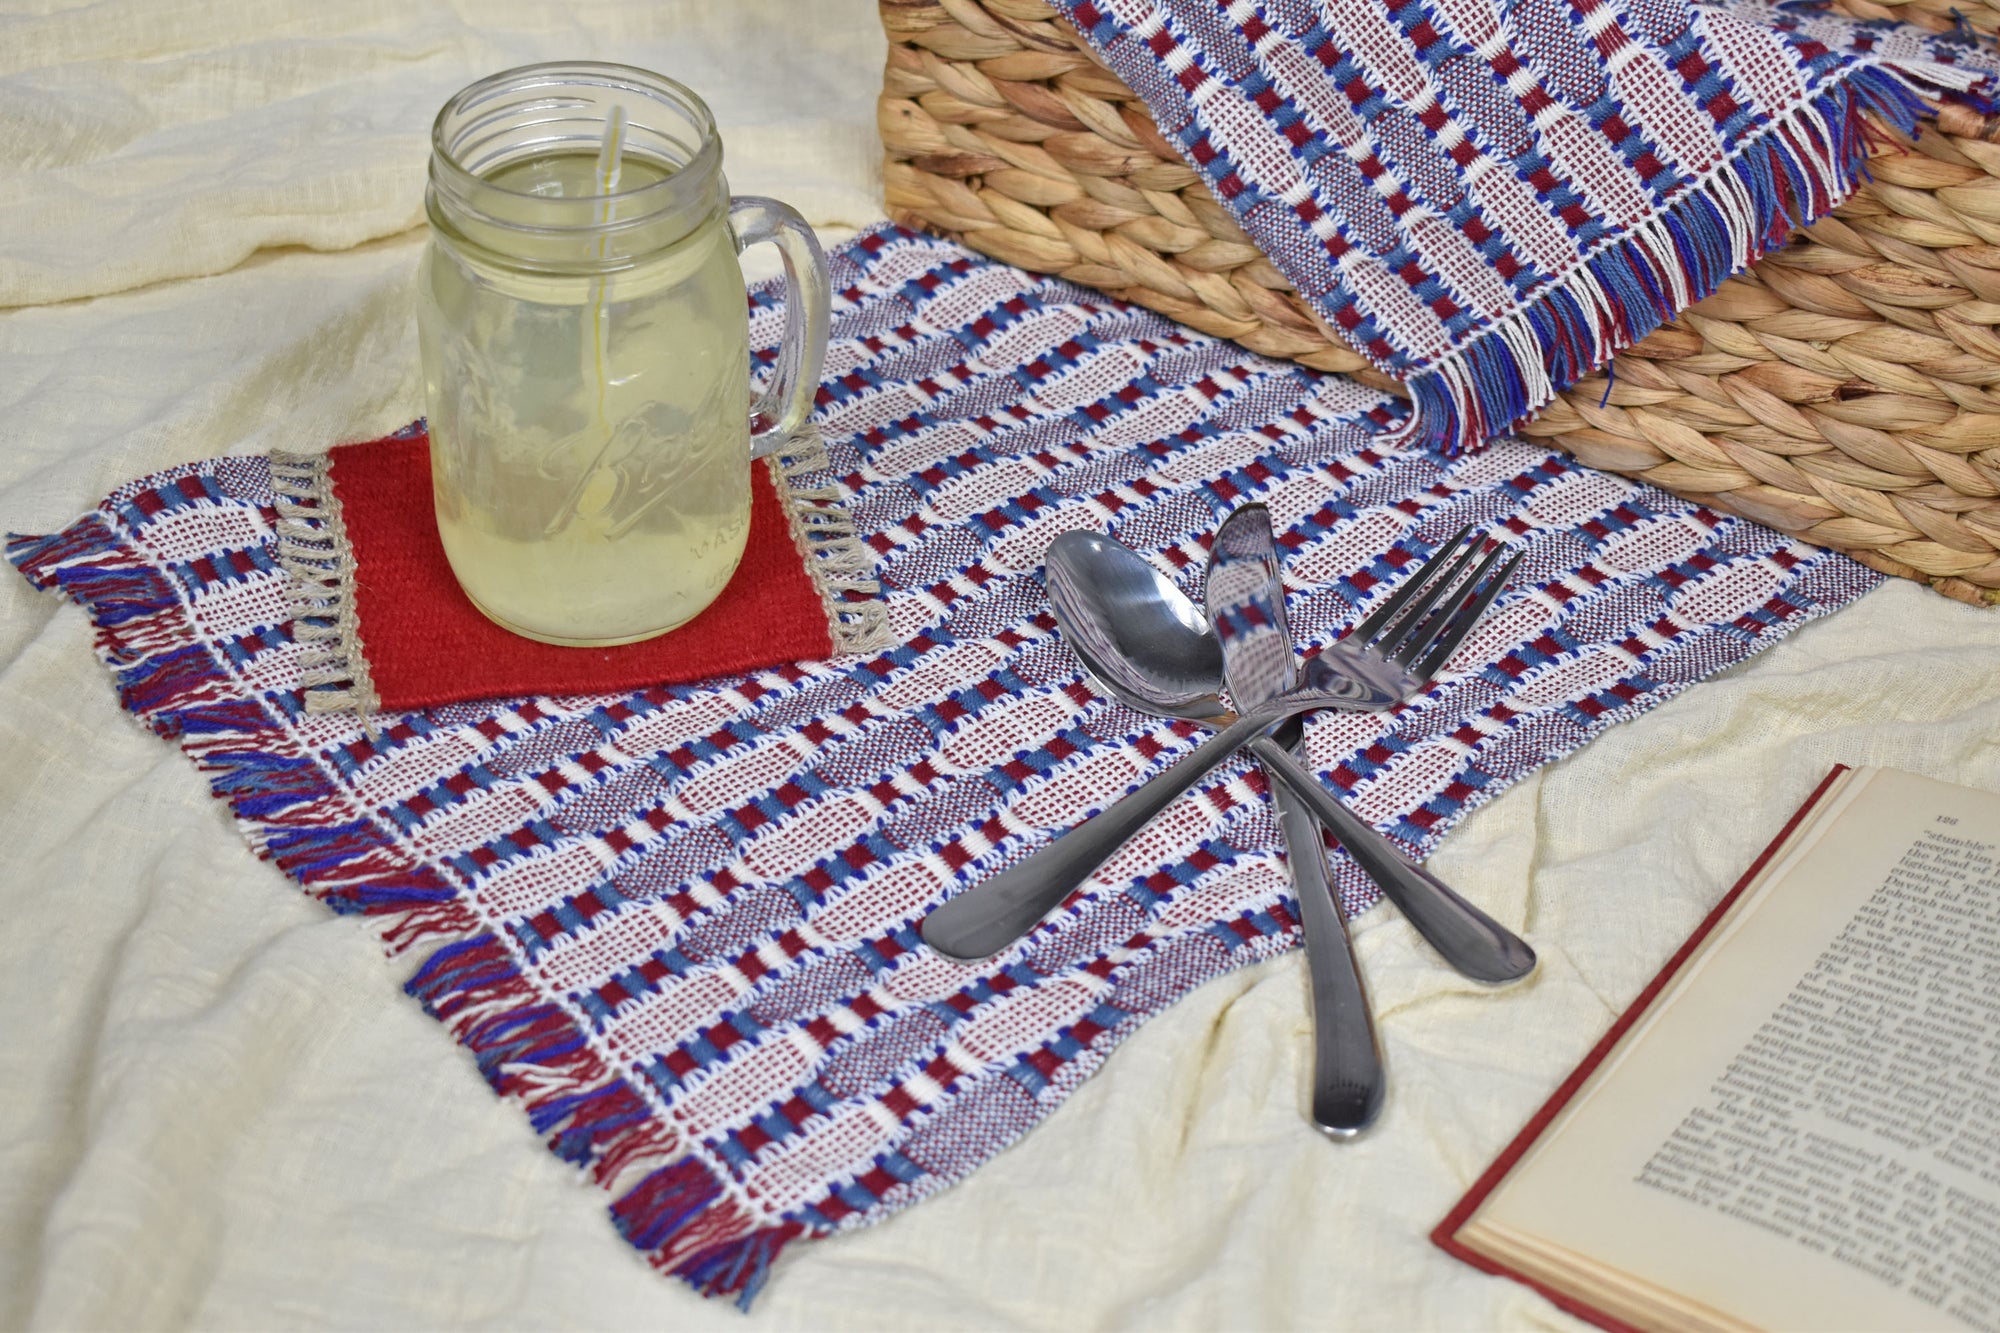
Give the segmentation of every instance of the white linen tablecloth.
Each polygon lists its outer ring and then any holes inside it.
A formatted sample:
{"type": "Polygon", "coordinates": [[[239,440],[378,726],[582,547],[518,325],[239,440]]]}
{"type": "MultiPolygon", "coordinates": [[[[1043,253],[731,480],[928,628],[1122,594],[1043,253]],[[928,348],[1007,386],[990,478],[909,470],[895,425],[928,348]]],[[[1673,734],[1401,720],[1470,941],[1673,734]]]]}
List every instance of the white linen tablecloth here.
{"type": "MultiPolygon", "coordinates": [[[[961,1185],[879,1227],[790,1250],[749,1319],[650,1272],[607,1223],[601,1192],[578,1185],[398,985],[408,970],[252,857],[190,763],[119,710],[82,614],[6,574],[0,593],[0,1327],[1524,1328],[1576,1326],[1535,1295],[1445,1258],[1425,1235],[1835,761],[1882,764],[2000,789],[2000,619],[1898,582],[1535,775],[1464,823],[1433,862],[1446,878],[1533,939],[1544,961],[1530,984],[1489,994],[1447,972],[1389,908],[1357,923],[1394,1087],[1380,1128],[1353,1146],[1323,1142],[1304,1121],[1307,1010],[1298,955],[1206,985],[1137,1035],[1054,1118],[961,1185]]],[[[52,532],[132,476],[216,453],[316,448],[397,428],[422,411],[410,299],[430,116],[454,89],[492,70],[540,59],[599,57],[655,68],[695,86],[718,112],[735,189],[786,197],[836,241],[882,215],[873,107],[884,49],[870,0],[449,4],[436,0],[31,0],[0,15],[0,526],[52,532]]]]}

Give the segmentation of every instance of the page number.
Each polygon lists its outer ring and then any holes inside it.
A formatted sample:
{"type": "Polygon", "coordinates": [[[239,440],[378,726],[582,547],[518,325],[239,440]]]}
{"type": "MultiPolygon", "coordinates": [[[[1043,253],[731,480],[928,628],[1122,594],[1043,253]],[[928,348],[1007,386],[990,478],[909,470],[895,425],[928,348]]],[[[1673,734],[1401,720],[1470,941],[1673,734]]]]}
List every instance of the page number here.
{"type": "Polygon", "coordinates": [[[1955,825],[1959,822],[1957,817],[1946,815],[1937,815],[1935,822],[1939,824],[1950,825],[1955,825]]]}

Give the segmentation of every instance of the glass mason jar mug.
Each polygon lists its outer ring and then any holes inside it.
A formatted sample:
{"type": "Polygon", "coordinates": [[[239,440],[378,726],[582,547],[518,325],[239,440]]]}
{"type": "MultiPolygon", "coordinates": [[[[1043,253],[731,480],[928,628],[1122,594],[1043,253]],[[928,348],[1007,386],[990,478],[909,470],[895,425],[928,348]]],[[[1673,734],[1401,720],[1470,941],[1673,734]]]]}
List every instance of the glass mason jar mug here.
{"type": "Polygon", "coordinates": [[[439,532],[458,583],[487,617],[522,635],[556,644],[609,645],[649,638],[685,623],[713,601],[733,575],[749,536],[751,458],[774,451],[804,428],[815,398],[827,335],[829,294],[825,259],[810,228],[793,209],[770,199],[728,196],[714,118],[693,92],[659,75],[621,65],[578,62],[511,69],[468,87],[448,101],[434,124],[427,204],[431,240],[422,267],[417,314],[429,413],[434,500],[439,532]],[[769,388],[750,403],[747,310],[738,250],[767,239],[779,245],[788,284],[784,340],[769,388]]]}

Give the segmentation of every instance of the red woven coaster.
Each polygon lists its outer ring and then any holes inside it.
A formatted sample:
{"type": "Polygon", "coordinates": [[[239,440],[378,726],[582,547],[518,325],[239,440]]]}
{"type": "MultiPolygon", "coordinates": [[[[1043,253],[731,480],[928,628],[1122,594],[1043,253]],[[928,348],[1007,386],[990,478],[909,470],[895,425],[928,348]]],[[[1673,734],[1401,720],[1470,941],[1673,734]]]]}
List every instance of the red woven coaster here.
{"type": "Polygon", "coordinates": [[[307,706],[314,711],[400,711],[485,698],[602,693],[695,681],[885,646],[886,620],[875,584],[854,577],[858,545],[843,514],[820,497],[794,494],[785,475],[824,467],[824,447],[811,441],[779,463],[752,464],[752,526],[743,560],[720,598],[688,624],[651,640],[607,648],[560,647],[512,634],[484,616],[456,583],[435,524],[427,436],[418,433],[335,447],[323,456],[273,456],[274,484],[281,498],[281,545],[299,597],[299,637],[308,641],[307,706]]]}

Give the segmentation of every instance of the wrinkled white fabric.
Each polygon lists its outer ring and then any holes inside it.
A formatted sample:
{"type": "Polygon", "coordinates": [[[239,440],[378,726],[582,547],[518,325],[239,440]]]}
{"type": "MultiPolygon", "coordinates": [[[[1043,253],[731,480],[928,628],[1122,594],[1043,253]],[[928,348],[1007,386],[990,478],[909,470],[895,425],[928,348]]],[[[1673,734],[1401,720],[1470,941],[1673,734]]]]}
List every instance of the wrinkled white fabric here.
{"type": "MultiPolygon", "coordinates": [[[[0,1327],[1532,1328],[1576,1326],[1529,1291],[1462,1266],[1429,1246],[1427,1232],[1835,761],[1884,764],[2000,789],[2000,619],[1899,582],[1545,770],[1464,822],[1432,864],[1537,944],[1544,962],[1530,984],[1493,993],[1456,979],[1386,907],[1357,923],[1393,1082],[1382,1125],[1353,1146],[1323,1142],[1303,1120],[1307,1016],[1299,959],[1252,968],[1199,990],[1136,1036],[1051,1120],[958,1187],[879,1226],[788,1252],[750,1318],[651,1273],[608,1225],[600,1192],[577,1184],[398,986],[410,969],[253,858],[190,764],[120,711],[81,613],[5,574],[0,592],[0,1327]]],[[[835,240],[881,215],[873,109],[883,45],[869,0],[480,4],[60,0],[0,18],[0,305],[0,439],[0,526],[50,532],[131,476],[214,453],[313,448],[394,429],[422,411],[409,299],[429,117],[454,88],[510,63],[581,56],[644,64],[692,83],[718,111],[735,188],[788,198],[835,240]]]]}

